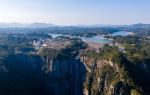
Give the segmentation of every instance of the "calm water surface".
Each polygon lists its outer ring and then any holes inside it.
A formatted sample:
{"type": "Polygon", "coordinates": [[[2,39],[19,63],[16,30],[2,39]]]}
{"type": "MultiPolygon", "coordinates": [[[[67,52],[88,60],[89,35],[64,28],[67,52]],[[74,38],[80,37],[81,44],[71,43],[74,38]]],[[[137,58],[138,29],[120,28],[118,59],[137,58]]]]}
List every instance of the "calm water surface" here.
{"type": "Polygon", "coordinates": [[[129,32],[125,31],[120,31],[113,33],[112,36],[127,36],[129,32]]]}
{"type": "Polygon", "coordinates": [[[89,37],[85,37],[71,36],[67,35],[55,34],[49,34],[54,38],[60,36],[66,36],[79,38],[86,42],[90,42],[101,43],[109,43],[113,41],[110,39],[105,38],[102,36],[97,36],[89,37]]]}

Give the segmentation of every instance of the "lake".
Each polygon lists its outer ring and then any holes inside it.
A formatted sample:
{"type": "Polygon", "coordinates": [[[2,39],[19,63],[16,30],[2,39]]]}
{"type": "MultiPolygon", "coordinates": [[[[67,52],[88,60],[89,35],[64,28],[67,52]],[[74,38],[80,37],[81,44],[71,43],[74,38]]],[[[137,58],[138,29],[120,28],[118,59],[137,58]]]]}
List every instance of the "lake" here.
{"type": "MultiPolygon", "coordinates": [[[[49,34],[54,38],[59,36],[63,36],[74,37],[82,39],[84,42],[88,42],[101,43],[111,43],[112,41],[112,39],[105,38],[105,37],[101,35],[101,36],[85,37],[73,36],[68,35],[54,34],[49,34]]],[[[112,36],[119,36],[117,35],[121,36],[125,36],[133,34],[132,32],[123,31],[120,31],[113,33],[112,36]]]]}
{"type": "Polygon", "coordinates": [[[111,43],[113,41],[110,39],[105,38],[102,36],[98,36],[88,37],[84,37],[72,36],[68,35],[54,34],[49,34],[54,38],[55,38],[59,36],[66,36],[79,38],[83,40],[84,42],[88,42],[101,43],[111,43]]]}
{"type": "Polygon", "coordinates": [[[126,36],[130,34],[131,34],[131,32],[123,31],[120,31],[113,33],[112,36],[126,36]]]}

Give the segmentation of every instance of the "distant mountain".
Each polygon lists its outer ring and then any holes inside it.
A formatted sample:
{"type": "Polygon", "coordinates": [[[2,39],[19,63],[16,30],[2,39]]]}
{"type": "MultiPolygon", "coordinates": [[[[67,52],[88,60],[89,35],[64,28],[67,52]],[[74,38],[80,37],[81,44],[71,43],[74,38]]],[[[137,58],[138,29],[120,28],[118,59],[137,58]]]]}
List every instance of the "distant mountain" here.
{"type": "Polygon", "coordinates": [[[91,25],[73,25],[71,26],[78,27],[112,27],[112,25],[108,25],[98,24],[95,24],[91,25]]]}
{"type": "Polygon", "coordinates": [[[138,23],[138,24],[124,25],[117,25],[105,24],[107,25],[102,24],[88,25],[73,25],[76,27],[107,27],[116,28],[121,27],[134,28],[150,28],[150,24],[148,24],[138,23]]]}
{"type": "Polygon", "coordinates": [[[131,27],[140,28],[150,28],[150,24],[146,24],[138,23],[139,24],[135,24],[131,25],[131,27]]]}
{"type": "Polygon", "coordinates": [[[63,26],[56,25],[48,23],[33,23],[29,24],[17,23],[0,23],[0,28],[43,28],[58,27],[79,27],[84,28],[88,27],[89,28],[94,28],[98,27],[102,28],[100,27],[117,28],[123,27],[126,28],[150,28],[150,24],[142,24],[142,23],[127,25],[117,25],[105,24],[107,25],[103,24],[99,24],[87,25],[77,25],[63,26]]]}
{"type": "Polygon", "coordinates": [[[33,23],[29,25],[29,27],[34,28],[38,28],[51,27],[56,27],[57,25],[50,24],[44,23],[33,23]]]}
{"type": "Polygon", "coordinates": [[[29,24],[17,23],[0,23],[0,28],[46,28],[51,27],[55,27],[57,26],[52,24],[46,23],[33,23],[29,24]]]}

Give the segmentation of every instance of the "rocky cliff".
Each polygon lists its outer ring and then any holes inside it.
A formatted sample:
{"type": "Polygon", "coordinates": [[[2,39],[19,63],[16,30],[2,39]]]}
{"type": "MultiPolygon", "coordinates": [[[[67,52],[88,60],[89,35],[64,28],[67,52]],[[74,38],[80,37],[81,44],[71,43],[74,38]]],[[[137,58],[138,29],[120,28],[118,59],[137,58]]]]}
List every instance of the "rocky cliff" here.
{"type": "Polygon", "coordinates": [[[101,50],[99,53],[95,51],[89,50],[72,51],[69,49],[60,49],[62,50],[49,49],[43,50],[41,55],[43,59],[43,64],[42,69],[43,73],[44,85],[45,91],[47,95],[148,95],[143,93],[143,88],[135,81],[137,81],[133,75],[134,73],[135,72],[131,70],[131,68],[135,68],[130,64],[133,64],[121,53],[115,48],[112,48],[110,53],[109,50],[101,50]]]}
{"type": "Polygon", "coordinates": [[[47,52],[43,55],[42,55],[43,60],[44,60],[42,69],[44,74],[44,82],[46,90],[44,91],[49,95],[82,95],[82,85],[84,80],[85,74],[85,67],[83,63],[81,63],[80,59],[74,54],[71,52],[67,50],[60,50],[48,49],[42,52],[47,52]]]}
{"type": "Polygon", "coordinates": [[[130,73],[127,66],[128,64],[129,63],[127,59],[118,52],[114,52],[113,48],[111,52],[105,52],[105,54],[102,50],[100,53],[98,53],[91,51],[85,51],[81,52],[81,57],[80,55],[81,60],[85,65],[87,70],[86,77],[86,79],[84,83],[84,90],[83,90],[85,95],[142,95],[141,90],[137,84],[136,85],[135,81],[130,73]],[[114,53],[112,56],[111,56],[107,54],[111,54],[114,53]]]}

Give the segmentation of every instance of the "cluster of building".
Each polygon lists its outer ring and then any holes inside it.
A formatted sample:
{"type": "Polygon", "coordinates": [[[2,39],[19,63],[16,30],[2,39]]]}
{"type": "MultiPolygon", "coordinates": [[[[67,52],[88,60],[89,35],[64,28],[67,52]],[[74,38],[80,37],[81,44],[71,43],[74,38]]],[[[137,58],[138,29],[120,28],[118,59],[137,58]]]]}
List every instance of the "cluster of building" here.
{"type": "Polygon", "coordinates": [[[40,50],[38,49],[45,48],[50,48],[57,49],[64,48],[70,45],[72,43],[70,41],[62,38],[52,38],[50,39],[40,39],[39,41],[35,41],[34,39],[33,44],[34,47],[35,45],[35,49],[40,50]]]}

